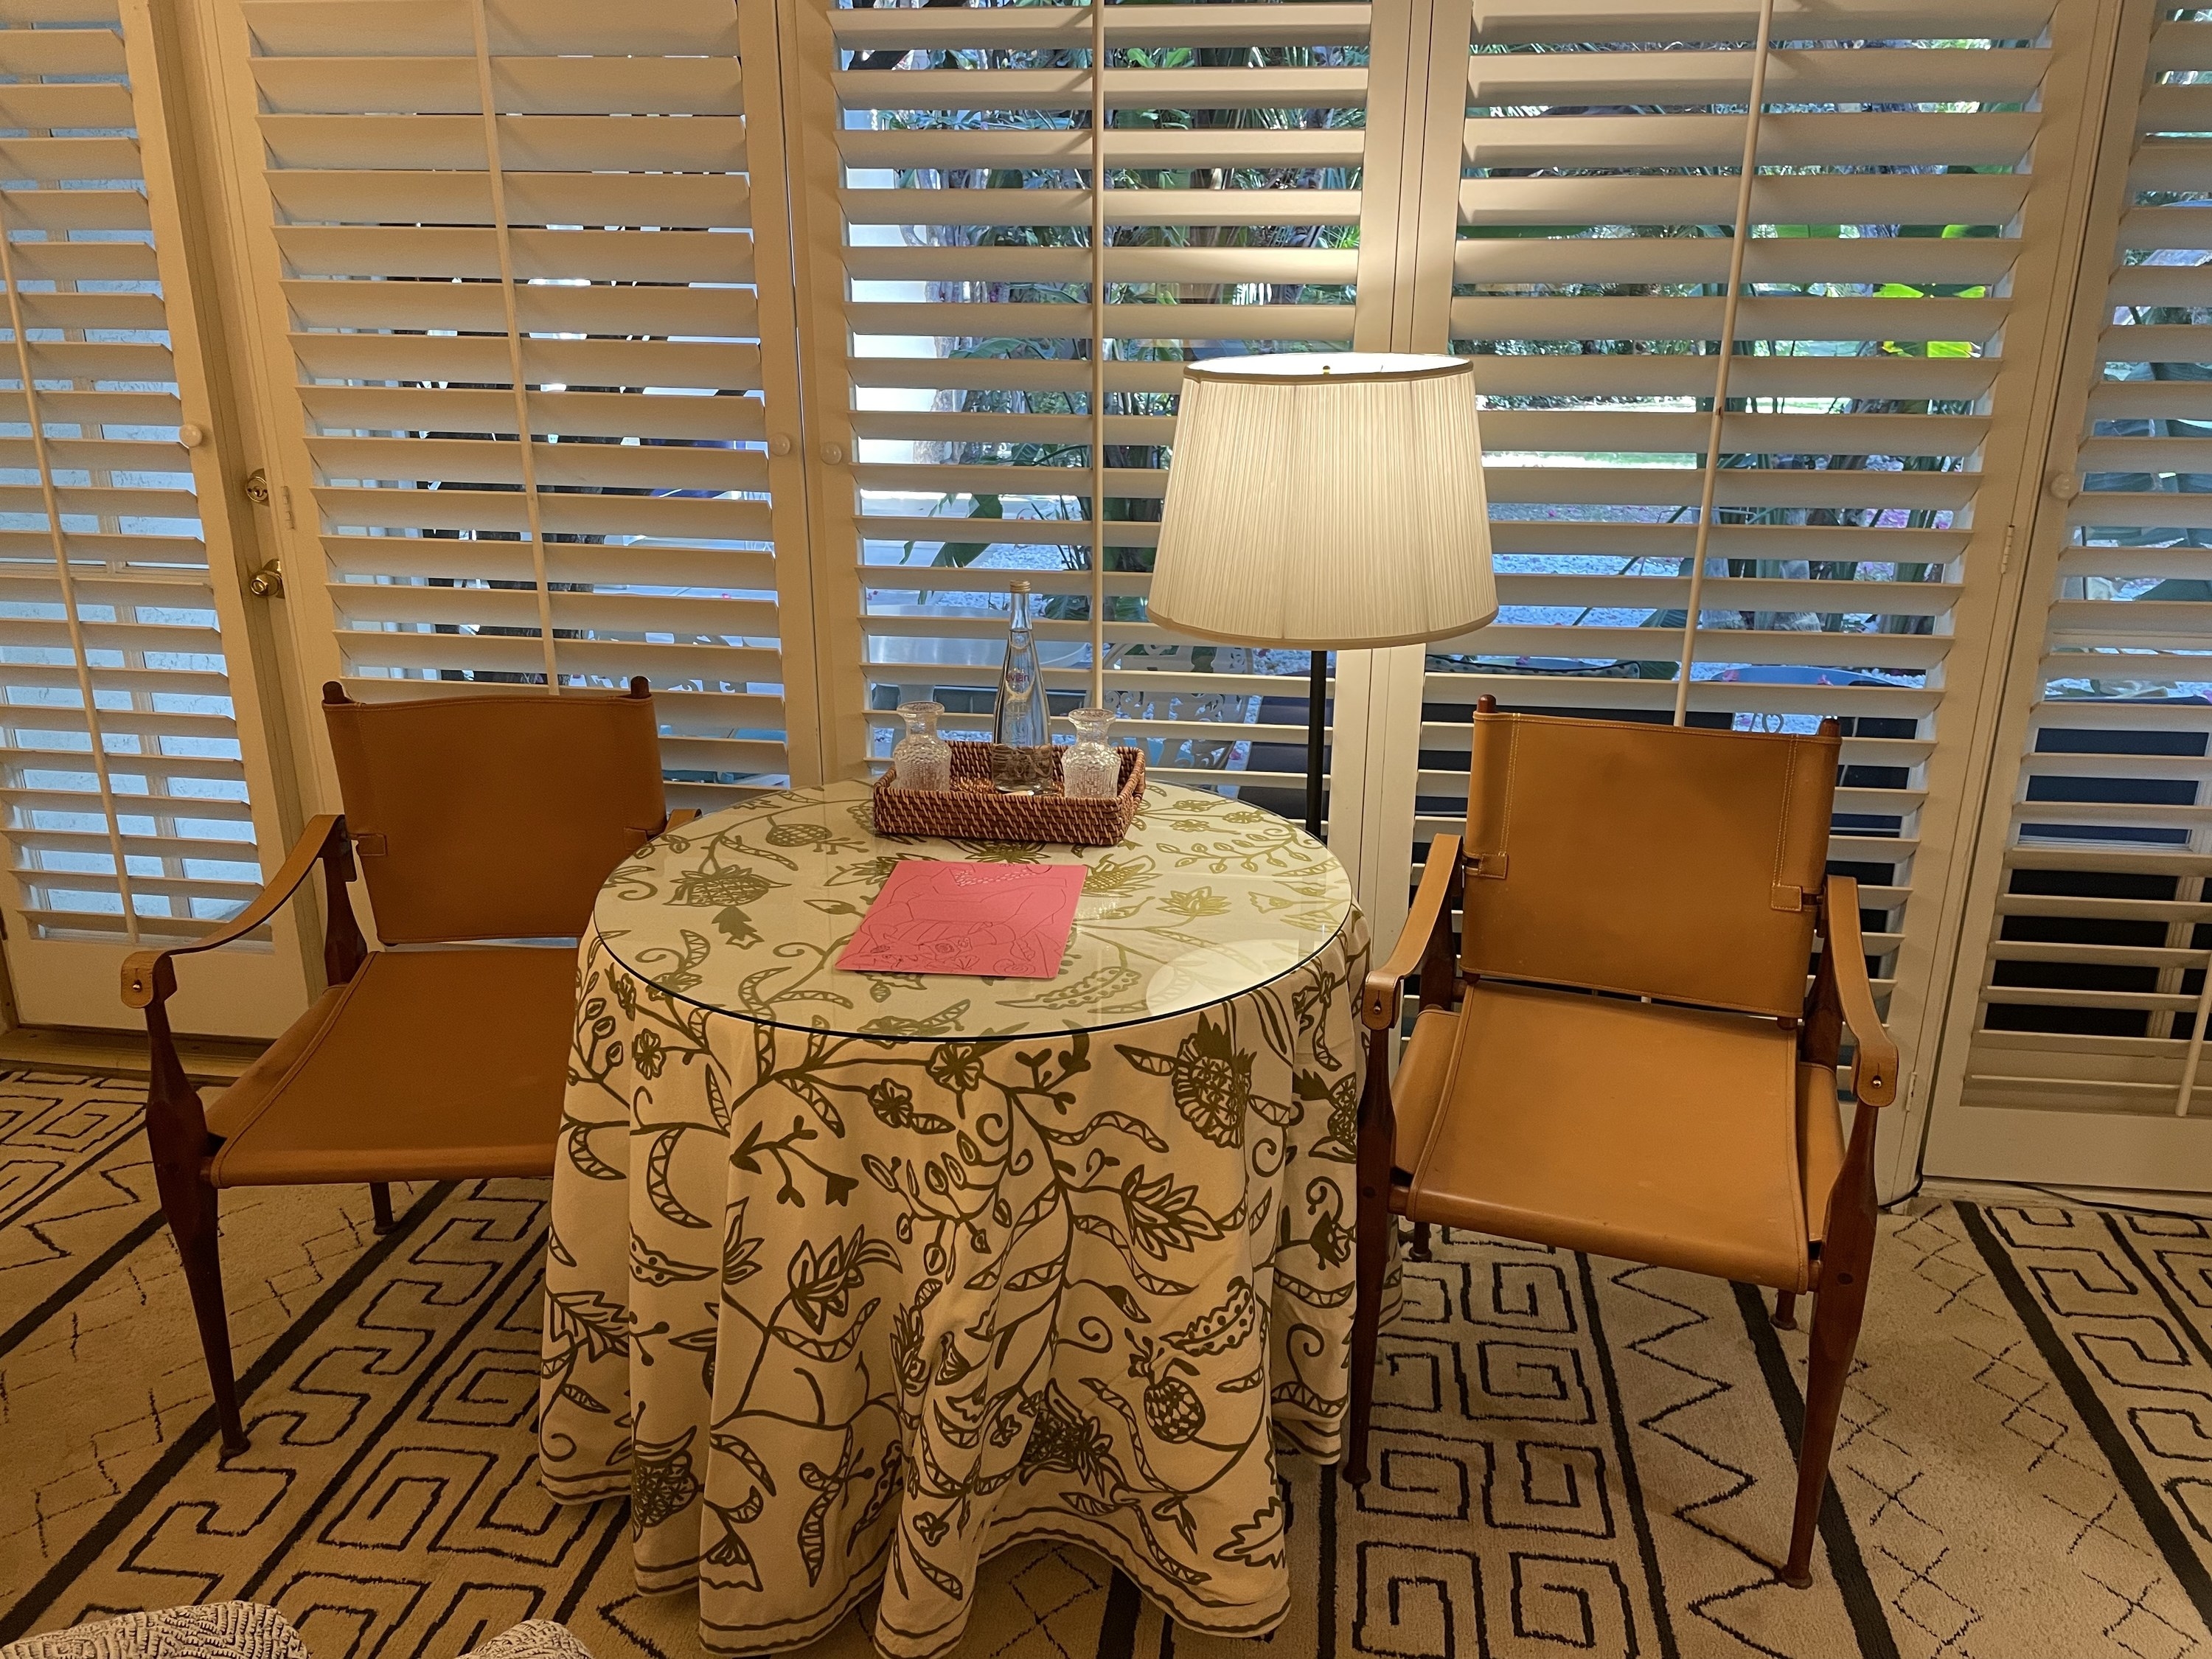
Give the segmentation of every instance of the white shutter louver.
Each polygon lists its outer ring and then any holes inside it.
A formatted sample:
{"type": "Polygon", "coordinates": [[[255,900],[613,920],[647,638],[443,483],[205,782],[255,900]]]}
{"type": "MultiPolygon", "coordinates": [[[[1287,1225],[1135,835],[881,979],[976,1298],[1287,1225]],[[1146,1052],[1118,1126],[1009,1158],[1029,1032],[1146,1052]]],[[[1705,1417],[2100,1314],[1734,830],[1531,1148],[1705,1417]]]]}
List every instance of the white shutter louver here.
{"type": "MultiPolygon", "coordinates": [[[[150,59],[143,9],[127,27],[113,0],[59,0],[10,10],[0,41],[0,276],[7,307],[0,374],[0,822],[14,867],[5,901],[9,959],[18,1010],[26,1022],[124,1024],[114,973],[125,950],[193,939],[231,915],[258,889],[262,858],[246,753],[237,717],[227,630],[239,624],[234,584],[219,594],[199,494],[222,483],[201,427],[206,406],[171,335],[172,306],[189,318],[189,301],[167,289],[176,232],[175,202],[149,159],[154,140],[138,130],[154,96],[133,77],[150,59]]],[[[298,963],[278,960],[264,933],[196,979],[179,1006],[186,1029],[272,1032],[299,1002],[298,963]]]]}
{"type": "MultiPolygon", "coordinates": [[[[1781,0],[1773,21],[1711,530],[1686,702],[1692,723],[1804,731],[1834,715],[1845,733],[1832,866],[1858,878],[1878,988],[1887,996],[1899,975],[1959,601],[1983,561],[1993,580],[2004,528],[1982,457],[2014,366],[2005,357],[2040,125],[2051,0],[1979,0],[1935,19],[1890,0],[1819,6],[1781,0]]],[[[1475,356],[1502,607],[1497,624],[1430,653],[1414,839],[1419,844],[1463,813],[1467,711],[1486,692],[1506,707],[1667,720],[1676,699],[1758,27],[1757,10],[1674,3],[1597,11],[1547,0],[1483,0],[1472,16],[1449,331],[1452,350],[1475,356]]],[[[1918,972],[1937,946],[1923,934],[1918,972]]]]}
{"type": "MultiPolygon", "coordinates": [[[[2107,139],[2129,155],[2116,240],[2086,256],[2109,277],[2085,322],[2097,338],[2078,365],[2089,382],[2060,404],[2083,422],[2053,442],[2050,538],[2058,543],[2053,583],[2029,592],[2030,629],[2044,636],[2033,671],[2024,757],[1999,757],[1996,810],[2005,815],[2003,860],[1956,1122],[1938,1119],[1937,1160],[1978,1169],[2009,1146],[2012,1173],[2086,1179],[2083,1158],[2124,1155],[2140,1185],[2171,1185],[2178,1143],[2154,1121],[2212,1115],[2212,1073],[2202,1064],[2207,950],[2212,950],[2212,25],[2160,9],[2133,120],[2107,139]]],[[[2201,1159],[2203,1131],[2188,1143],[2201,1159]]]]}
{"type": "MultiPolygon", "coordinates": [[[[837,107],[805,112],[815,203],[836,190],[842,215],[816,210],[800,277],[815,296],[811,386],[820,416],[823,608],[837,675],[823,677],[829,748],[843,766],[887,755],[902,699],[940,700],[955,736],[987,732],[1012,578],[1036,590],[1048,690],[1056,714],[1080,702],[1089,682],[1091,12],[1082,4],[845,9],[806,0],[800,46],[809,72],[827,67],[837,107]]],[[[1231,791],[1297,817],[1302,797],[1304,656],[1175,640],[1144,618],[1182,362],[1222,354],[1380,345],[1370,283],[1362,286],[1362,219],[1374,240],[1365,164],[1369,5],[1301,0],[1297,3],[1116,5],[1107,8],[1105,687],[1121,743],[1146,743],[1153,776],[1231,791]]]]}
{"type": "Polygon", "coordinates": [[[701,805],[791,775],[783,696],[790,638],[808,675],[803,555],[791,584],[776,550],[802,544],[796,464],[770,455],[769,404],[795,397],[788,281],[758,279],[750,125],[764,127],[770,232],[781,212],[777,123],[748,124],[738,12],[720,0],[669,0],[635,9],[574,0],[248,0],[245,20],[313,502],[297,509],[318,520],[339,671],[370,697],[479,685],[605,687],[644,675],[659,700],[672,800],[701,805]]]}

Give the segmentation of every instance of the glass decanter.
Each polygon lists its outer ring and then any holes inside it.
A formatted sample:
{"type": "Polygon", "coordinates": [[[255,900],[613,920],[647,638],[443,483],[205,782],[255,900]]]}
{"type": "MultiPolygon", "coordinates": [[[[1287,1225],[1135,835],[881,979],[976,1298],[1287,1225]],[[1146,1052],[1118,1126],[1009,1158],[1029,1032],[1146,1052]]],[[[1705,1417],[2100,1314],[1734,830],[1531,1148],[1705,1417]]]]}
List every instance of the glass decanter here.
{"type": "Polygon", "coordinates": [[[902,702],[896,710],[907,723],[908,733],[895,746],[891,757],[897,787],[902,789],[944,792],[951,788],[951,750],[949,744],[938,734],[938,721],[944,706],[932,700],[902,702]]]}
{"type": "Polygon", "coordinates": [[[1077,733],[1077,742],[1061,754],[1061,773],[1064,793],[1072,799],[1113,799],[1119,793],[1121,767],[1119,754],[1107,737],[1115,718],[1112,711],[1097,707],[1074,709],[1068,717],[1077,733]]]}
{"type": "Polygon", "coordinates": [[[1012,607],[1008,636],[994,710],[992,740],[994,744],[1018,748],[1042,748],[1048,744],[1048,711],[1030,610],[1030,584],[1025,580],[1015,580],[1008,586],[1012,607]]]}

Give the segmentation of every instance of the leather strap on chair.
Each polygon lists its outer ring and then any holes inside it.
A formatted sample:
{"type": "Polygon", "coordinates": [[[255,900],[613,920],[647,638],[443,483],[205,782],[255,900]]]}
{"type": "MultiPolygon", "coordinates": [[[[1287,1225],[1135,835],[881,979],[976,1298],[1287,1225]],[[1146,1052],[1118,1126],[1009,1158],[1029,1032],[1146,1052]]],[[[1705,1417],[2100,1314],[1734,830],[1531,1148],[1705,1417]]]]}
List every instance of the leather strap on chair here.
{"type": "Polygon", "coordinates": [[[1463,856],[1467,874],[1485,879],[1504,880],[1510,867],[1508,848],[1515,763],[1517,757],[1519,724],[1510,718],[1495,717],[1487,709],[1475,717],[1471,732],[1471,780],[1487,776],[1498,780],[1498,787],[1471,788],[1463,856]],[[1505,750],[1501,767],[1486,754],[1496,744],[1505,750]]]}

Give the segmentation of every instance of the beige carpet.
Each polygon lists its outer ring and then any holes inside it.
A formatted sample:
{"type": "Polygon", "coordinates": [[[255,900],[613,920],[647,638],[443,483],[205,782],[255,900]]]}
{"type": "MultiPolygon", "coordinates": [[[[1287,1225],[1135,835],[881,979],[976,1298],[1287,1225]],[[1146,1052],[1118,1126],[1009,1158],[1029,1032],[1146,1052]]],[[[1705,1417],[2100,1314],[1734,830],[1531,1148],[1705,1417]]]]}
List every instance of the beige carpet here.
{"type": "MultiPolygon", "coordinates": [[[[1230,1643],[1176,1632],[1095,1559],[1075,1549],[1029,1548],[995,1563],[963,1654],[1024,1658],[1534,1656],[1960,1656],[1964,1659],[2186,1655],[2207,1650],[2212,1584],[2212,1235],[2203,1224],[2086,1209],[1928,1202],[1887,1218],[1814,1590],[1793,1594],[1771,1577],[1786,1529],[1802,1336],[1771,1331],[1752,1292],[1677,1274],[1462,1237],[1410,1269],[1408,1316],[1387,1339],[1378,1480],[1358,1499],[1327,1470],[1291,1465],[1295,1581],[1310,1594],[1271,1643],[1230,1643]]],[[[685,1600],[634,1595],[620,1506],[564,1510],[540,1494],[532,1452],[544,1186],[503,1181],[403,1191],[401,1229],[374,1239],[364,1188],[227,1194],[224,1254],[253,1450],[220,1469],[187,1297],[154,1204],[134,1086],[0,1073],[0,1641],[117,1611],[235,1596],[274,1602],[300,1626],[318,1659],[447,1659],[522,1618],[565,1619],[602,1659],[693,1659],[700,1651],[685,1600]]],[[[851,1622],[811,1651],[843,1659],[868,1650],[851,1622]]]]}

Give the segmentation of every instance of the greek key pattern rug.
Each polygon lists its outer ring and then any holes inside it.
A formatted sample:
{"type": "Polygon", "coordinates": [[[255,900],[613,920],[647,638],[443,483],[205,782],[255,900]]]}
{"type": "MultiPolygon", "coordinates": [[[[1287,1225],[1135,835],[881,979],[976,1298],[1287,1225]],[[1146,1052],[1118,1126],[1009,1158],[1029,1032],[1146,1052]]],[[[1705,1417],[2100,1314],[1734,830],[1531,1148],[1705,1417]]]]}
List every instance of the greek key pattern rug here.
{"type": "MultiPolygon", "coordinates": [[[[1804,1336],[1772,1330],[1759,1293],[1712,1280],[1458,1235],[1408,1268],[1407,1312],[1384,1340],[1376,1478],[1362,1497],[1310,1462],[1288,1461],[1294,1581],[1311,1592],[1267,1642],[1222,1642],[1180,1630],[1079,1548],[1024,1548],[993,1562],[963,1653],[1010,1659],[1545,1656],[2032,1659],[2212,1653],[2212,1228],[2197,1222],[2051,1203],[2027,1206],[1920,1201],[1887,1218],[1812,1591],[1790,1592],[1771,1575],[1788,1529],[1804,1336]]],[[[253,1449],[221,1468],[199,1352],[138,1125],[138,1085],[0,1073],[0,1642],[112,1613],[238,1597],[274,1603],[300,1627],[316,1659],[448,1659],[521,1619],[563,1619],[601,1659],[698,1659],[690,1601],[635,1594],[623,1504],[559,1508],[538,1488],[532,1434],[546,1186],[501,1181],[398,1188],[398,1229],[374,1237],[365,1188],[227,1193],[224,1264],[253,1449]]],[[[809,1651],[858,1659],[868,1644],[851,1620],[809,1651]]]]}

